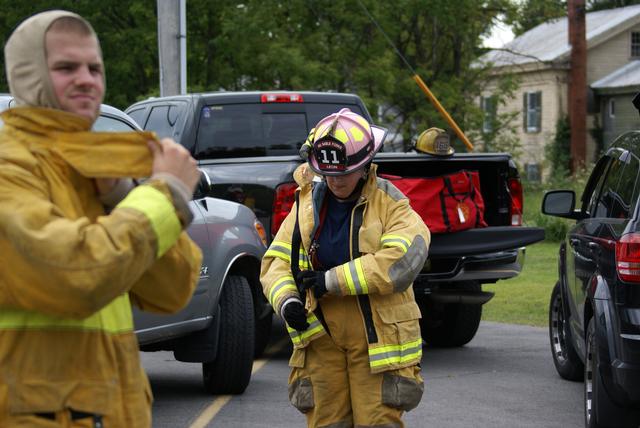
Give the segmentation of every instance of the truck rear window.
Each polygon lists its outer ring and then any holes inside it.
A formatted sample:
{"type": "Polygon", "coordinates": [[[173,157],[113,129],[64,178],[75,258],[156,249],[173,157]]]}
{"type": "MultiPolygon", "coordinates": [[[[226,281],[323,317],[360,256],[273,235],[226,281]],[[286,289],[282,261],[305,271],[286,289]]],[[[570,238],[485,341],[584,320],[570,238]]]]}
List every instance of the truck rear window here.
{"type": "Polygon", "coordinates": [[[211,105],[201,108],[196,144],[196,159],[205,159],[281,155],[296,155],[311,129],[320,119],[345,107],[362,114],[357,106],[345,106],[333,104],[306,104],[288,105],[291,111],[287,111],[287,107],[280,105],[275,109],[271,106],[260,104],[230,104],[226,105],[211,105]]]}

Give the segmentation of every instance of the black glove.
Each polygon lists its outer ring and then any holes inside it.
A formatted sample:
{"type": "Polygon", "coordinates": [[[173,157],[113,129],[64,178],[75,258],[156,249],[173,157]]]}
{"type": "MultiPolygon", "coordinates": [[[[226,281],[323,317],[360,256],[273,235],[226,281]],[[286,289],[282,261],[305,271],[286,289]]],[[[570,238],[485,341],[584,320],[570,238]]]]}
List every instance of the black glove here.
{"type": "Polygon", "coordinates": [[[318,298],[322,297],[327,291],[325,283],[325,271],[317,271],[307,270],[305,271],[300,271],[297,276],[297,282],[306,290],[313,288],[314,296],[318,298]]]}
{"type": "Polygon", "coordinates": [[[306,330],[309,326],[306,317],[306,312],[301,302],[295,301],[290,301],[284,308],[283,312],[283,316],[287,324],[291,327],[298,331],[302,331],[306,330]]]}

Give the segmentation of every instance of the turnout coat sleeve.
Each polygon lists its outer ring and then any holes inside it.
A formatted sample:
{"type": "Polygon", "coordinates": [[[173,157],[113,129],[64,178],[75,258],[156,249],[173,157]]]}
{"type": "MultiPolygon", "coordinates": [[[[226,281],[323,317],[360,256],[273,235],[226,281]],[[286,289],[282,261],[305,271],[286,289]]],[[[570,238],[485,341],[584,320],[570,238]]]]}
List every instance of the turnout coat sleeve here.
{"type": "MultiPolygon", "coordinates": [[[[133,190],[109,215],[105,215],[95,196],[91,181],[82,177],[72,177],[76,188],[56,193],[70,199],[64,203],[51,201],[51,189],[58,187],[63,188],[65,183],[47,182],[27,165],[11,162],[0,162],[0,250],[4,266],[0,273],[0,307],[34,311],[53,316],[69,318],[84,318],[94,313],[125,292],[131,291],[132,300],[142,308],[160,312],[175,311],[188,301],[197,280],[201,258],[200,250],[181,230],[166,184],[160,181],[150,182],[133,190]]],[[[60,180],[64,181],[66,175],[62,174],[60,180]]]]}
{"type": "MultiPolygon", "coordinates": [[[[374,190],[367,192],[367,200],[357,238],[358,249],[352,243],[352,251],[356,250],[361,256],[354,255],[353,260],[329,270],[325,275],[327,288],[330,293],[340,295],[375,294],[386,294],[402,292],[408,289],[423,267],[428,255],[428,248],[430,241],[430,233],[420,216],[412,209],[406,197],[386,180],[374,177],[375,183],[369,183],[369,187],[375,186],[374,190]]],[[[358,222],[358,205],[355,209],[354,223],[358,222]]]]}

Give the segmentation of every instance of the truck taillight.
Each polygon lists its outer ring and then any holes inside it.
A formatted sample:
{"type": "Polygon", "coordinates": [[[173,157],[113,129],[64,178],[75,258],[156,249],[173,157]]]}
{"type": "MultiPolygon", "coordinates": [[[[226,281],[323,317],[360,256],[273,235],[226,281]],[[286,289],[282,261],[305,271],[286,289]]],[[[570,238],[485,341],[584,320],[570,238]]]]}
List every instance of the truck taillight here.
{"type": "Polygon", "coordinates": [[[303,103],[303,98],[301,94],[287,94],[273,93],[271,94],[265,94],[261,95],[261,103],[303,103]]]}
{"type": "Polygon", "coordinates": [[[523,204],[523,192],[522,185],[519,178],[508,178],[508,184],[511,200],[510,208],[511,224],[513,226],[522,226],[523,204]]]}
{"type": "Polygon", "coordinates": [[[296,183],[284,183],[276,187],[273,207],[273,211],[271,225],[271,232],[272,238],[276,234],[283,221],[291,210],[294,203],[294,196],[297,185],[296,183]]]}
{"type": "Polygon", "coordinates": [[[631,233],[622,236],[619,241],[616,242],[615,253],[617,273],[621,280],[627,282],[640,282],[640,233],[631,233]]]}

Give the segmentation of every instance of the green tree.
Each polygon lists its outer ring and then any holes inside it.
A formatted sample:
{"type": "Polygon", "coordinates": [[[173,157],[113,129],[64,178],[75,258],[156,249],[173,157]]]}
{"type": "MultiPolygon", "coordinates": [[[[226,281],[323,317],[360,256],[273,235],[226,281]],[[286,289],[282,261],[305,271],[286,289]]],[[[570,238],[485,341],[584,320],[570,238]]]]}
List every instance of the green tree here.
{"type": "MultiPolygon", "coordinates": [[[[188,91],[245,90],[312,90],[354,92],[361,96],[376,119],[389,127],[392,132],[402,136],[407,146],[418,133],[430,126],[450,128],[415,83],[412,73],[389,45],[382,34],[358,4],[362,1],[410,65],[422,78],[461,128],[468,131],[480,122],[482,115],[477,101],[489,69],[471,65],[483,52],[482,37],[488,34],[499,16],[510,13],[513,8],[512,0],[399,0],[388,2],[369,0],[247,0],[243,2],[227,0],[188,0],[187,5],[188,91]]],[[[99,3],[87,0],[34,0],[28,4],[0,0],[0,24],[5,31],[0,35],[3,43],[17,23],[35,11],[56,8],[65,8],[80,13],[93,24],[100,38],[104,53],[108,83],[106,102],[122,108],[139,99],[158,94],[158,71],[156,2],[152,0],[131,0],[127,2],[105,0],[99,3]]],[[[500,97],[508,96],[509,82],[501,87],[500,97]]],[[[4,74],[0,80],[0,90],[7,90],[4,74]]],[[[498,118],[500,127],[506,125],[505,118],[498,118]]],[[[457,150],[466,150],[457,142],[457,150]]]]}
{"type": "Polygon", "coordinates": [[[525,0],[516,8],[511,12],[515,12],[508,16],[507,22],[511,23],[514,34],[518,36],[539,25],[552,19],[567,16],[567,0],[525,0]]]}

